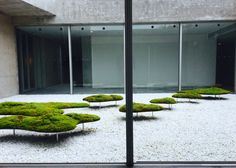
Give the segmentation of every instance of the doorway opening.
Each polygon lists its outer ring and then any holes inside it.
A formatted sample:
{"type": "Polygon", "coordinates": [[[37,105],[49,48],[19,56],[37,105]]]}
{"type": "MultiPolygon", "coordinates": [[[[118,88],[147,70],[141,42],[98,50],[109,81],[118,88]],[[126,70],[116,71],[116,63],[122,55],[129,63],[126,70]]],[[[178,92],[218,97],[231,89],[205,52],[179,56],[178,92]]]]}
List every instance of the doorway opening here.
{"type": "Polygon", "coordinates": [[[233,32],[226,35],[220,36],[217,40],[217,50],[216,69],[216,85],[223,88],[234,91],[235,79],[235,42],[236,32],[233,32]]]}

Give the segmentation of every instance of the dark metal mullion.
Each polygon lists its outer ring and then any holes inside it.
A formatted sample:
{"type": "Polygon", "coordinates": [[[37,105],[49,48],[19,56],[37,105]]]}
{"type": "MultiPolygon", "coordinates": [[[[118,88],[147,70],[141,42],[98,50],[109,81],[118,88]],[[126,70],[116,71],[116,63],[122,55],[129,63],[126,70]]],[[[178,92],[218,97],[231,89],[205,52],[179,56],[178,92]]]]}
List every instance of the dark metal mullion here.
{"type": "Polygon", "coordinates": [[[71,26],[69,26],[67,27],[68,31],[68,46],[69,62],[69,71],[70,87],[70,94],[73,94],[73,71],[72,56],[72,48],[71,33],[71,26]]]}
{"type": "Polygon", "coordinates": [[[182,23],[179,23],[179,55],[178,70],[178,90],[181,91],[182,89],[182,58],[183,42],[183,27],[182,23]]]}
{"type": "Polygon", "coordinates": [[[125,23],[124,40],[124,44],[125,64],[125,84],[126,104],[126,162],[127,166],[133,166],[133,116],[132,108],[133,100],[133,74],[132,55],[132,0],[124,0],[125,8],[125,23]]]}

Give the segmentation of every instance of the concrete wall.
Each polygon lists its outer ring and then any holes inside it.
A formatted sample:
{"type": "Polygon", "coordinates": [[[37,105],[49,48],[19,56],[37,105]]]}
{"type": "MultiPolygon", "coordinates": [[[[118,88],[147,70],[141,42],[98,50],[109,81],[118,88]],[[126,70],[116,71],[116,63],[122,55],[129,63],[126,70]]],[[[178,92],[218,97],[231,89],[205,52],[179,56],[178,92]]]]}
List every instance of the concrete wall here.
{"type": "MultiPolygon", "coordinates": [[[[134,36],[134,49],[133,47],[134,55],[133,61],[134,67],[134,87],[178,87],[178,35],[167,35],[145,36],[134,36]]],[[[213,38],[208,40],[207,34],[199,34],[193,35],[184,35],[183,42],[183,86],[210,86],[215,84],[216,62],[216,40],[213,38]]],[[[124,63],[123,58],[123,41],[121,37],[92,37],[92,61],[93,87],[104,88],[123,87],[123,73],[124,75],[123,66],[124,63]]]]}
{"type": "Polygon", "coordinates": [[[0,65],[0,98],[18,94],[18,76],[17,63],[16,48],[15,35],[15,31],[10,18],[0,14],[0,65]]]}
{"type": "MultiPolygon", "coordinates": [[[[146,22],[165,22],[188,21],[195,21],[218,20],[236,20],[236,0],[133,0],[133,20],[135,23],[146,22]]],[[[15,24],[71,24],[78,23],[82,24],[87,23],[124,23],[124,0],[49,0],[24,0],[27,2],[31,3],[36,6],[53,13],[57,17],[49,18],[41,18],[19,17],[15,17],[14,20],[15,24]]]]}

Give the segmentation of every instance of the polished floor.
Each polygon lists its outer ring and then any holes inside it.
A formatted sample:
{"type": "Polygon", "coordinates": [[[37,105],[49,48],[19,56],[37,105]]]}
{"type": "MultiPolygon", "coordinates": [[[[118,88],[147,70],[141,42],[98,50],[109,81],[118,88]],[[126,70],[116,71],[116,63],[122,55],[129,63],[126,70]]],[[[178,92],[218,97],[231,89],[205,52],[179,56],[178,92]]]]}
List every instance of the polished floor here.
{"type": "MultiPolygon", "coordinates": [[[[80,87],[75,86],[73,89],[74,94],[112,94],[117,93],[121,94],[124,93],[124,88],[98,88],[84,87],[80,87]]],[[[69,94],[70,90],[70,88],[69,84],[65,84],[61,85],[56,85],[51,87],[40,89],[33,90],[26,92],[22,93],[25,94],[69,94]]],[[[134,88],[133,91],[135,93],[172,93],[177,91],[178,89],[177,85],[176,87],[152,87],[134,88]]],[[[190,89],[194,87],[192,87],[183,87],[183,89],[190,89]]]]}

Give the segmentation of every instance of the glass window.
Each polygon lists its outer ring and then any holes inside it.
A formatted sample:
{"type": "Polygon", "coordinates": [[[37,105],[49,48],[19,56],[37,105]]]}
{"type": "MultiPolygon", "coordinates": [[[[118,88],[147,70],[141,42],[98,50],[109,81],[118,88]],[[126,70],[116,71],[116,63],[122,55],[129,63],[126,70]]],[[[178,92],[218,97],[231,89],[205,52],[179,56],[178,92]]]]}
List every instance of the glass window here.
{"type": "Polygon", "coordinates": [[[69,71],[68,50],[68,46],[67,27],[59,26],[27,26],[23,27],[18,27],[18,34],[22,34],[18,37],[23,40],[18,40],[18,55],[20,59],[19,63],[21,68],[20,70],[25,74],[20,77],[20,81],[24,80],[24,88],[20,91],[23,93],[46,94],[65,93],[69,93],[69,71]]]}

